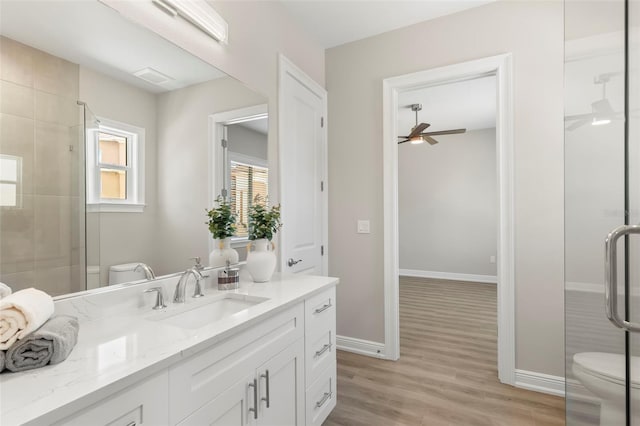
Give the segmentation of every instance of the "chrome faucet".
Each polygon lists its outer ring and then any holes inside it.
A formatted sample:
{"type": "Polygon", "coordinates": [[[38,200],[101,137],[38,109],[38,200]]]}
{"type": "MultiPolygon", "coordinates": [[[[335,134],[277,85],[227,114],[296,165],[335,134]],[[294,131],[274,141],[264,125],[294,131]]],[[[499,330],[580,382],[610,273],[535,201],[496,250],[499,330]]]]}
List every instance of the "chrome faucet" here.
{"type": "Polygon", "coordinates": [[[195,268],[190,268],[181,275],[176,287],[174,294],[173,303],[185,303],[186,285],[188,280],[191,275],[193,275],[196,281],[194,291],[193,298],[198,298],[203,296],[201,284],[202,279],[204,278],[200,272],[195,268]]]}
{"type": "Polygon", "coordinates": [[[139,263],[134,269],[134,273],[141,269],[144,273],[147,280],[152,280],[156,278],[154,271],[147,265],[143,263],[139,263]]]}

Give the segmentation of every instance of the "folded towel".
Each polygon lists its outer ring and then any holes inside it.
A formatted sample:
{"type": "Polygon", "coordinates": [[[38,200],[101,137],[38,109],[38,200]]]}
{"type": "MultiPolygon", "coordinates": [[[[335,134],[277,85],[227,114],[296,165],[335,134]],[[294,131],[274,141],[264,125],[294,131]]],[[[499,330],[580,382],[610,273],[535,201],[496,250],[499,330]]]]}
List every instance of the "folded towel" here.
{"type": "Polygon", "coordinates": [[[54,305],[51,296],[39,290],[29,288],[12,294],[4,298],[0,299],[0,350],[5,350],[18,340],[23,338],[44,324],[50,318],[54,311],[54,305]]]}
{"type": "Polygon", "coordinates": [[[2,372],[5,368],[5,353],[4,351],[0,351],[0,372],[2,372]]]}
{"type": "Polygon", "coordinates": [[[16,372],[43,367],[49,364],[53,365],[64,361],[70,354],[77,342],[79,325],[76,317],[65,315],[59,315],[51,318],[40,328],[14,344],[6,353],[5,366],[8,370],[16,372]]]}
{"type": "Polygon", "coordinates": [[[7,285],[1,282],[0,283],[0,299],[8,296],[12,293],[12,289],[7,285]]]}

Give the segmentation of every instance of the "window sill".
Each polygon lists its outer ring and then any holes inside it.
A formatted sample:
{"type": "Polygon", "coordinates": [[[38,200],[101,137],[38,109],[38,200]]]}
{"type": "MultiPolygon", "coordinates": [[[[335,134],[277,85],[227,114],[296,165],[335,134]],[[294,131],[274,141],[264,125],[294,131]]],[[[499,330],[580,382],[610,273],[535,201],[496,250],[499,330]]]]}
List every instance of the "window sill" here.
{"type": "Polygon", "coordinates": [[[100,203],[96,204],[87,204],[86,208],[86,212],[91,213],[143,213],[146,206],[145,204],[130,204],[108,203],[100,203]]]}

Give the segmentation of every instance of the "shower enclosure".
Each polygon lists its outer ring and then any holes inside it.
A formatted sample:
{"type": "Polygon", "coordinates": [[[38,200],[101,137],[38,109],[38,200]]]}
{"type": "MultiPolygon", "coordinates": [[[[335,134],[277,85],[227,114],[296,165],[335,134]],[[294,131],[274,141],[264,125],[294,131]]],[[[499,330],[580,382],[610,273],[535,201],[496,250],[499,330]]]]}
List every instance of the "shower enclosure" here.
{"type": "Polygon", "coordinates": [[[633,0],[609,0],[605,1],[565,1],[565,295],[566,393],[567,425],[596,425],[611,426],[640,425],[640,332],[640,228],[636,227],[640,222],[640,131],[639,125],[640,82],[638,32],[640,20],[640,2],[633,0]]]}

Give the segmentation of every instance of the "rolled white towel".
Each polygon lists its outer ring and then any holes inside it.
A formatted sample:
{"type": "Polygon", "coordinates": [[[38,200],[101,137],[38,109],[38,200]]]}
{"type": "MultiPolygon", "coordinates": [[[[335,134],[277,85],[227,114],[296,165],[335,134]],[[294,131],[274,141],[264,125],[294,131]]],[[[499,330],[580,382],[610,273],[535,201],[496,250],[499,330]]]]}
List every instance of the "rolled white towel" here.
{"type": "Polygon", "coordinates": [[[51,317],[54,311],[54,306],[53,299],[49,295],[42,291],[33,288],[29,288],[12,294],[4,298],[0,299],[0,350],[6,350],[16,341],[26,336],[40,327],[51,317]]]}
{"type": "Polygon", "coordinates": [[[7,285],[1,282],[0,283],[0,299],[1,299],[8,296],[12,293],[12,289],[7,285]]]}

